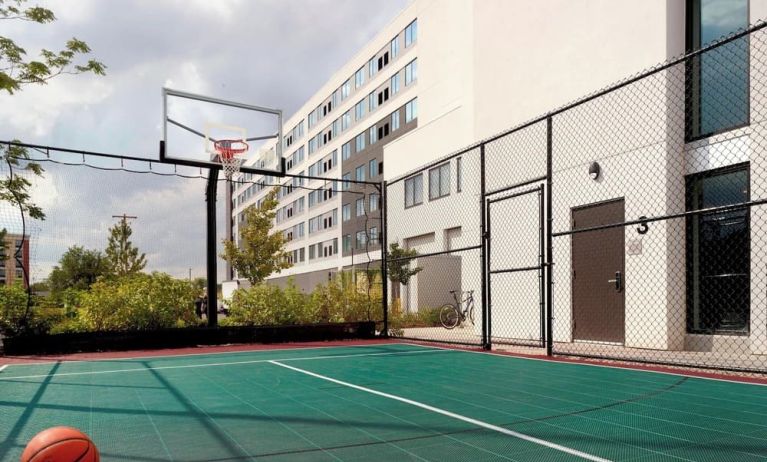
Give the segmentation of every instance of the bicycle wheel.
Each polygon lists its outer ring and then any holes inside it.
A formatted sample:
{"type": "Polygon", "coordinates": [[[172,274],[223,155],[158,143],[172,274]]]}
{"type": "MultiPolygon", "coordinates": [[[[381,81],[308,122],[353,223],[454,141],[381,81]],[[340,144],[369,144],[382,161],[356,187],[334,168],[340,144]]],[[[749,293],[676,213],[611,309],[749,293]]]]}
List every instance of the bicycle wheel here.
{"type": "Polygon", "coordinates": [[[455,305],[447,304],[440,308],[440,321],[443,327],[447,329],[452,329],[456,327],[460,322],[460,315],[458,311],[455,307],[455,305]]]}

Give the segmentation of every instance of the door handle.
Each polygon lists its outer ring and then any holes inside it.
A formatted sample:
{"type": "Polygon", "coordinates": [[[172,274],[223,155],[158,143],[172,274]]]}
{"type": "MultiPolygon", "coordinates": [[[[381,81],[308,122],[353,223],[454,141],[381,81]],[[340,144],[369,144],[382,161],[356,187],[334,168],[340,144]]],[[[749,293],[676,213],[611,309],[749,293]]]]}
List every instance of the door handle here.
{"type": "Polygon", "coordinates": [[[622,274],[619,270],[615,274],[615,279],[611,279],[606,282],[610,283],[614,283],[615,284],[615,288],[617,292],[621,292],[623,288],[623,279],[622,274]]]}

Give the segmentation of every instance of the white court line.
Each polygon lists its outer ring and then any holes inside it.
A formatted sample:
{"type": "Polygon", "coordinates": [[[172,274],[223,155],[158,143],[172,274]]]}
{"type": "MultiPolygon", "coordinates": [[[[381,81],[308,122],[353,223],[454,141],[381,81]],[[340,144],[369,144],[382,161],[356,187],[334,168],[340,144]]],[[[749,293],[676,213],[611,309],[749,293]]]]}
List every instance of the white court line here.
{"type": "Polygon", "coordinates": [[[285,364],[279,362],[279,360],[270,360],[269,363],[301,373],[340,385],[401,402],[452,418],[507,435],[579,457],[596,462],[612,462],[608,459],[602,458],[548,441],[544,440],[465,416],[426,404],[399,396],[390,394],[339,380],[285,364]]]}
{"type": "MultiPolygon", "coordinates": [[[[271,359],[260,359],[256,360],[226,362],[168,366],[164,366],[98,371],[67,372],[48,374],[0,377],[0,382],[21,379],[44,378],[66,376],[95,375],[124,373],[135,372],[144,372],[156,370],[182,369],[193,368],[216,367],[233,365],[254,364],[271,362],[271,359]]],[[[331,355],[307,357],[283,358],[278,358],[277,361],[294,361],[317,360],[374,356],[393,356],[451,351],[453,350],[427,349],[422,350],[394,352],[352,354],[342,355],[331,355]]]]}
{"type": "MultiPolygon", "coordinates": [[[[225,351],[216,351],[204,353],[190,353],[125,357],[99,358],[72,360],[67,359],[43,361],[27,363],[14,363],[14,366],[34,366],[50,364],[92,362],[105,362],[136,361],[145,359],[178,358],[197,356],[232,355],[267,352],[283,351],[309,350],[339,348],[372,347],[383,345],[407,344],[403,342],[388,342],[384,341],[378,342],[374,341],[366,344],[304,347],[303,346],[282,348],[256,348],[249,350],[225,351]]],[[[225,345],[210,345],[214,347],[223,346],[225,345]]],[[[424,345],[417,345],[422,347],[424,345]]]]}
{"type": "MultiPolygon", "coordinates": [[[[552,363],[578,365],[605,368],[625,370],[651,373],[685,377],[730,383],[767,387],[765,383],[741,381],[734,379],[728,379],[712,377],[706,377],[682,372],[661,371],[637,368],[626,365],[595,364],[590,362],[570,361],[562,361],[554,359],[540,358],[533,358],[525,356],[518,356],[513,353],[507,354],[495,353],[488,351],[476,351],[459,348],[452,348],[428,345],[429,346],[410,342],[401,342],[401,344],[421,347],[422,348],[462,352],[487,355],[524,360],[537,361],[552,363]]],[[[633,362],[629,359],[615,361],[633,362]]],[[[677,367],[689,367],[694,369],[694,366],[685,366],[681,365],[677,367]]],[[[663,365],[659,365],[656,367],[663,367],[663,365]]]]}
{"type": "Polygon", "coordinates": [[[0,366],[0,372],[2,372],[9,366],[7,365],[2,365],[4,366],[0,366]]]}

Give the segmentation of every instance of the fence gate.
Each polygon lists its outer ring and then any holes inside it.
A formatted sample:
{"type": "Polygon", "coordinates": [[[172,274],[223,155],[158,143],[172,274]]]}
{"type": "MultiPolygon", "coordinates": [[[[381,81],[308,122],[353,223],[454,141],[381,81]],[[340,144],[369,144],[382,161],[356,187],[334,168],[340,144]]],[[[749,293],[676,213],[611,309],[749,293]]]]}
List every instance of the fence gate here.
{"type": "Polygon", "coordinates": [[[506,344],[536,347],[543,347],[545,342],[544,229],[544,185],[533,187],[516,188],[487,196],[485,200],[487,223],[487,301],[489,307],[487,321],[488,340],[492,344],[506,344]]]}

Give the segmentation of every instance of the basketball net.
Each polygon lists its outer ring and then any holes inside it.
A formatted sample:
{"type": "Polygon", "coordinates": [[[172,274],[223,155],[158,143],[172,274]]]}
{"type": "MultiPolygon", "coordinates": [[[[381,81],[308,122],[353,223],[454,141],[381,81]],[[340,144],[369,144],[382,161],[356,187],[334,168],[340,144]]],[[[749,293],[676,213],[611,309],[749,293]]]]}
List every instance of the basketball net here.
{"type": "Polygon", "coordinates": [[[240,167],[244,160],[241,155],[248,151],[249,146],[244,140],[233,140],[219,140],[214,142],[214,148],[218,154],[222,169],[226,178],[230,181],[240,171],[240,167]]]}

